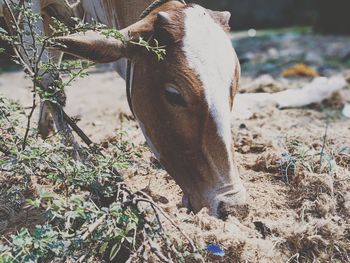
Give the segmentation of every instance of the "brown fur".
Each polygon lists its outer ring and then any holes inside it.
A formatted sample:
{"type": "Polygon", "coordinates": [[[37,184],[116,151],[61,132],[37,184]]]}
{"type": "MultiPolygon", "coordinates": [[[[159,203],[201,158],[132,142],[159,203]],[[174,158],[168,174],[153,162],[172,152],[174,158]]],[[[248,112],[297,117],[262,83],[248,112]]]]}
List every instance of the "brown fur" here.
{"type": "MultiPolygon", "coordinates": [[[[230,169],[229,156],[221,139],[218,135],[216,125],[209,112],[204,93],[203,85],[196,74],[190,69],[182,50],[184,34],[184,17],[183,8],[170,9],[162,7],[156,11],[166,11],[169,17],[168,21],[163,19],[154,21],[154,37],[167,46],[166,57],[164,61],[158,62],[153,55],[148,52],[141,52],[133,59],[135,66],[132,92],[132,102],[136,116],[144,124],[147,131],[147,135],[161,155],[160,162],[182,188],[185,194],[190,196],[191,205],[197,211],[212,201],[207,199],[206,194],[218,186],[218,178],[213,176],[213,172],[218,166],[221,174],[228,174],[230,169]],[[187,103],[187,108],[172,106],[167,103],[164,97],[164,89],[168,83],[175,84],[187,103]],[[214,156],[215,167],[208,161],[214,156]]],[[[232,85],[230,100],[231,106],[238,87],[240,69],[238,65],[234,72],[235,78],[232,85]]]]}
{"type": "MultiPolygon", "coordinates": [[[[215,122],[210,112],[204,95],[203,84],[195,73],[189,66],[182,49],[185,31],[184,26],[184,8],[190,8],[176,1],[171,1],[160,6],[142,20],[120,31],[130,40],[136,41],[141,37],[145,39],[157,39],[160,45],[166,46],[166,55],[164,60],[158,61],[155,55],[144,48],[130,44],[123,47],[117,45],[103,46],[104,39],[99,47],[95,42],[78,36],[73,43],[66,42],[69,50],[81,56],[96,60],[101,59],[116,50],[124,50],[120,54],[130,59],[134,65],[131,94],[134,113],[146,132],[146,135],[160,155],[160,161],[164,167],[181,187],[186,195],[189,196],[191,204],[195,211],[199,211],[203,207],[212,204],[214,196],[208,195],[214,191],[221,193],[231,192],[234,204],[240,204],[244,198],[235,200],[235,194],[240,195],[242,190],[239,177],[233,161],[229,159],[230,151],[219,136],[215,122]],[[174,85],[186,102],[186,107],[171,105],[165,98],[165,88],[170,84],[174,85]],[[87,54],[81,54],[81,50],[85,50],[87,54]],[[167,12],[163,15],[158,15],[159,12],[167,12]],[[86,45],[92,47],[86,50],[86,45]]],[[[233,80],[229,100],[231,107],[238,87],[240,71],[237,59],[237,66],[233,73],[233,80]]],[[[228,13],[211,13],[214,20],[226,29],[228,13]]],[[[232,202],[227,203],[217,203],[221,207],[232,207],[232,202]]]]}

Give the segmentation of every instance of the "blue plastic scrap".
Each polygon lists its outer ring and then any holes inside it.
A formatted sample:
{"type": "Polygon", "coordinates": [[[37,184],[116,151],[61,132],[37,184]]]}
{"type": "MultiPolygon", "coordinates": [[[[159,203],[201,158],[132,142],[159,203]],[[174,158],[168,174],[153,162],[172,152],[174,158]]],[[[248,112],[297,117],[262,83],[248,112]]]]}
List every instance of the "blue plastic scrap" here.
{"type": "Polygon", "coordinates": [[[219,256],[221,257],[225,256],[225,252],[219,245],[215,244],[209,244],[207,248],[207,250],[215,256],[219,256]]]}

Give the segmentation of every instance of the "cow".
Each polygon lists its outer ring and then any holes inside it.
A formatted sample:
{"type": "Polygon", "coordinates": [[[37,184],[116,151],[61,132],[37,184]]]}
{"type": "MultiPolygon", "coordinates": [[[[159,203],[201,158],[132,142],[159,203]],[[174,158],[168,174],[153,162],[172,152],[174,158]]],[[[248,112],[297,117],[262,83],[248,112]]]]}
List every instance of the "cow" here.
{"type": "Polygon", "coordinates": [[[240,65],[228,34],[230,13],[209,10],[199,5],[186,3],[176,0],[151,2],[143,0],[127,1],[107,0],[103,1],[82,0],[74,6],[69,5],[64,1],[42,0],[40,7],[45,21],[49,21],[52,14],[69,23],[72,15],[96,20],[119,29],[123,39],[114,39],[94,30],[56,38],[58,49],[69,54],[99,63],[115,62],[123,59],[128,61],[129,70],[123,73],[127,80],[131,108],[152,151],[161,164],[181,188],[184,194],[183,203],[196,213],[206,206],[210,214],[220,218],[225,218],[230,214],[239,216],[247,212],[247,195],[234,160],[231,132],[231,114],[234,98],[237,91],[240,77],[240,65]],[[138,42],[140,38],[158,41],[160,46],[164,46],[166,51],[165,59],[159,60],[153,53],[131,42],[138,42]],[[151,4],[145,16],[140,21],[137,16],[151,4]],[[56,11],[64,6],[64,11],[56,11]]]}

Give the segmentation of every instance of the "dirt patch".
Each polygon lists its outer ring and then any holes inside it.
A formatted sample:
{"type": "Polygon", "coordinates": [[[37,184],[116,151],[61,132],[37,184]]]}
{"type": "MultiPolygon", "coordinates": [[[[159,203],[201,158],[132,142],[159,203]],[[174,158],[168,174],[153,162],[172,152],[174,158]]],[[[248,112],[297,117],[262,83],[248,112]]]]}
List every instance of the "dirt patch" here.
{"type": "Polygon", "coordinates": [[[347,149],[339,150],[339,145],[347,145],[350,141],[347,122],[342,119],[331,120],[325,146],[324,139],[327,115],[313,109],[276,111],[273,116],[248,120],[243,123],[237,122],[232,130],[235,141],[236,159],[239,164],[242,178],[250,196],[248,217],[239,220],[231,216],[225,223],[207,215],[205,210],[196,215],[190,214],[181,205],[181,190],[163,170],[153,164],[150,153],[145,152],[132,169],[126,171],[127,183],[138,189],[147,189],[148,193],[155,198],[160,206],[172,216],[190,236],[204,248],[211,243],[220,244],[226,253],[223,259],[207,254],[207,262],[287,262],[306,262],[315,260],[320,262],[347,261],[350,254],[349,219],[350,196],[348,195],[350,184],[350,174],[346,165],[347,149]]]}
{"type": "Polygon", "coordinates": [[[26,199],[33,197],[33,193],[31,189],[21,189],[16,186],[21,184],[20,182],[21,178],[8,174],[0,172],[0,187],[1,185],[0,194],[0,235],[7,236],[13,234],[19,231],[22,227],[26,227],[29,229],[34,229],[34,227],[44,221],[44,212],[30,206],[26,205],[26,199]]]}

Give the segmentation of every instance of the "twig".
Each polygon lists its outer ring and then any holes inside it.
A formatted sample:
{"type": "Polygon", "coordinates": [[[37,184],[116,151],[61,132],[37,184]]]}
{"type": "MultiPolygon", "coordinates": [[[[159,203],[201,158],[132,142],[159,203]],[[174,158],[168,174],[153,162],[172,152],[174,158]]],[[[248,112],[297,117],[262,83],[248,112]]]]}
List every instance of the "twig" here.
{"type": "Polygon", "coordinates": [[[86,261],[85,260],[88,255],[88,253],[86,253],[80,257],[77,261],[78,263],[82,263],[86,261]]]}
{"type": "Polygon", "coordinates": [[[136,200],[140,201],[147,202],[151,204],[159,211],[160,211],[165,218],[184,236],[187,239],[191,246],[193,250],[193,252],[197,252],[197,250],[191,238],[185,233],[183,231],[160,207],[152,201],[152,198],[148,196],[148,195],[140,191],[136,193],[138,193],[146,197],[147,198],[140,198],[136,200]]]}
{"type": "Polygon", "coordinates": [[[92,63],[87,66],[85,67],[87,68],[83,67],[80,69],[79,70],[73,77],[69,79],[70,80],[63,85],[65,86],[69,86],[72,82],[76,80],[76,78],[88,68],[91,66],[95,65],[95,63],[92,63]]]}
{"type": "MultiPolygon", "coordinates": [[[[14,51],[20,62],[27,72],[27,73],[33,80],[33,104],[30,112],[27,119],[27,125],[22,145],[22,149],[25,150],[29,133],[31,122],[32,117],[36,107],[36,90],[38,71],[39,71],[38,64],[40,61],[42,56],[45,49],[44,45],[41,47],[40,54],[34,64],[33,63],[27,51],[25,46],[25,42],[21,33],[21,30],[9,3],[7,0],[4,0],[7,9],[11,17],[11,21],[15,27],[16,31],[15,34],[19,37],[20,47],[21,49],[18,48],[17,45],[13,45],[14,51]],[[24,53],[25,57],[21,54],[24,53]]],[[[34,28],[33,30],[33,25],[28,17],[25,17],[27,20],[30,33],[33,42],[32,44],[34,51],[34,58],[36,58],[37,54],[35,35],[34,28]]]]}
{"type": "Polygon", "coordinates": [[[329,125],[329,120],[327,116],[325,131],[323,139],[323,143],[320,155],[320,171],[319,171],[321,174],[323,158],[324,152],[326,145],[328,133],[329,125]]]}
{"type": "MultiPolygon", "coordinates": [[[[36,104],[36,92],[34,91],[33,96],[33,100],[31,110],[27,118],[27,125],[24,137],[22,146],[22,150],[25,150],[29,133],[31,122],[32,117],[34,112],[37,105],[36,104]]],[[[34,82],[34,89],[35,91],[35,86],[36,86],[34,82]]]]}
{"type": "MultiPolygon", "coordinates": [[[[33,91],[35,96],[37,92],[36,89],[36,85],[38,85],[39,64],[44,54],[46,46],[48,40],[45,39],[39,50],[37,44],[35,37],[34,25],[28,16],[24,17],[27,23],[26,24],[29,30],[30,35],[32,39],[33,56],[29,55],[26,49],[26,44],[23,38],[21,29],[12,10],[8,0],[4,0],[7,8],[10,15],[10,19],[14,26],[15,30],[14,34],[19,38],[19,44],[12,44],[15,54],[24,68],[27,74],[32,78],[34,85],[33,91]]],[[[80,159],[79,146],[75,141],[70,129],[69,126],[78,134],[87,145],[91,145],[93,143],[78,126],[63,112],[62,105],[57,106],[51,103],[51,114],[55,122],[56,127],[62,132],[66,143],[73,145],[76,159],[80,159]]],[[[35,99],[33,97],[33,104],[32,109],[28,117],[26,133],[23,141],[22,148],[25,149],[29,132],[31,121],[36,105],[35,99]]]]}
{"type": "MultiPolygon", "coordinates": [[[[139,191],[133,194],[126,187],[125,183],[118,183],[120,191],[125,191],[129,197],[128,198],[132,198],[134,203],[142,202],[149,203],[151,206],[157,219],[158,224],[160,225],[160,229],[162,229],[162,224],[159,217],[159,211],[163,215],[165,219],[169,221],[188,241],[191,246],[194,253],[198,252],[198,251],[193,242],[191,238],[185,234],[179,226],[152,200],[152,198],[145,193],[141,191],[139,191]]],[[[148,244],[152,251],[158,258],[162,262],[173,262],[172,260],[167,258],[156,246],[149,235],[144,230],[144,237],[146,237],[146,244],[148,244]]],[[[145,243],[143,243],[135,253],[129,258],[127,262],[132,262],[132,259],[136,257],[142,250],[145,243]]],[[[203,262],[205,261],[201,256],[197,258],[203,262]]]]}
{"type": "MultiPolygon", "coordinates": [[[[37,48],[35,36],[35,33],[33,29],[33,25],[30,20],[28,16],[26,16],[27,24],[30,31],[30,34],[32,41],[31,45],[32,43],[33,51],[34,51],[33,56],[29,57],[27,53],[27,55],[29,62],[30,60],[31,66],[32,67],[34,67],[34,76],[35,80],[38,72],[38,63],[33,63],[37,55],[37,48]]],[[[38,60],[39,62],[41,58],[39,56],[38,60]]],[[[22,35],[20,34],[19,34],[20,36],[22,35]]],[[[23,42],[24,41],[20,42],[23,43],[23,42]]],[[[25,45],[24,48],[25,50],[25,45]]],[[[24,6],[25,8],[25,5],[24,6]]]]}
{"type": "Polygon", "coordinates": [[[88,146],[92,145],[94,143],[91,140],[80,128],[66,113],[62,108],[61,109],[63,116],[64,119],[71,127],[88,146]]]}
{"type": "Polygon", "coordinates": [[[162,253],[156,246],[154,242],[147,236],[149,235],[146,235],[147,241],[150,247],[152,252],[156,255],[161,262],[168,263],[172,263],[174,262],[170,259],[169,259],[164,255],[162,253]]]}
{"type": "MultiPolygon", "coordinates": [[[[10,5],[7,0],[4,0],[6,8],[7,8],[10,14],[11,18],[12,21],[15,26],[17,33],[20,39],[20,43],[23,44],[24,42],[21,32],[20,26],[18,24],[12,10],[10,5]]],[[[23,57],[21,53],[18,49],[16,45],[13,45],[14,50],[16,55],[19,59],[20,60],[22,65],[27,71],[30,76],[34,76],[34,73],[32,69],[27,63],[23,57]]],[[[29,57],[29,56],[25,48],[26,47],[22,47],[23,51],[27,57],[28,59],[29,57]]]]}
{"type": "Polygon", "coordinates": [[[300,257],[299,253],[297,253],[295,254],[287,260],[287,263],[292,262],[292,260],[296,259],[298,263],[299,261],[299,255],[300,257]]]}
{"type": "Polygon", "coordinates": [[[160,219],[159,214],[157,211],[158,208],[156,206],[153,202],[148,202],[150,201],[141,198],[137,198],[133,200],[137,203],[140,202],[145,202],[149,203],[153,210],[156,217],[157,221],[159,225],[159,228],[162,232],[163,228],[162,223],[160,219]]]}
{"type": "Polygon", "coordinates": [[[137,250],[137,251],[133,253],[125,263],[130,263],[134,262],[133,260],[144,251],[146,246],[148,242],[146,239],[140,246],[137,250]]]}
{"type": "Polygon", "coordinates": [[[101,216],[96,222],[95,222],[89,226],[86,232],[82,235],[81,239],[84,241],[93,233],[96,229],[97,228],[103,223],[106,217],[106,215],[101,216]]]}

